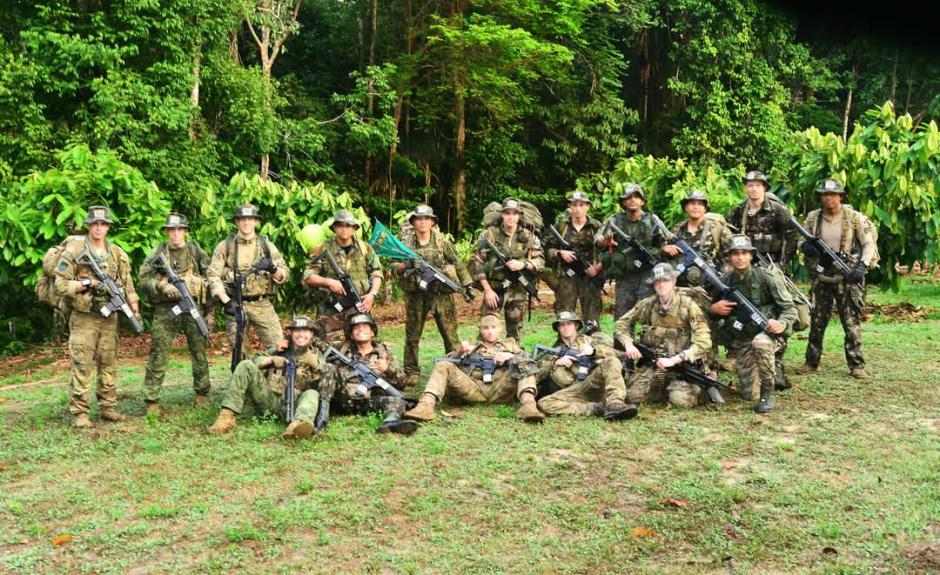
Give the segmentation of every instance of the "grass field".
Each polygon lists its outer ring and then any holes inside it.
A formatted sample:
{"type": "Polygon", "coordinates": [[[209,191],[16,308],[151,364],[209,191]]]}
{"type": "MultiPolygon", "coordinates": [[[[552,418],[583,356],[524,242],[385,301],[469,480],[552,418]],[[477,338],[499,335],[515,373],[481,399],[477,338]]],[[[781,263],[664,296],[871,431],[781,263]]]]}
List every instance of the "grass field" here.
{"type": "MultiPolygon", "coordinates": [[[[746,403],[730,397],[726,408],[683,411],[661,406],[643,407],[638,419],[611,424],[595,419],[554,418],[537,427],[514,421],[512,407],[447,408],[452,415],[423,426],[413,438],[373,434],[378,418],[336,418],[321,438],[292,444],[279,439],[283,424],[263,418],[243,418],[235,432],[220,438],[204,434],[217,410],[190,408],[189,362],[181,353],[172,360],[165,390],[165,415],[158,420],[142,417],[143,357],[123,359],[119,372],[120,410],[135,417],[85,433],[73,432],[65,409],[67,366],[62,349],[0,368],[0,571],[13,573],[330,572],[416,573],[940,573],[940,330],[940,284],[908,282],[900,295],[873,293],[869,299],[882,304],[909,302],[931,308],[916,323],[876,317],[865,326],[864,341],[871,381],[849,379],[841,350],[842,332],[837,320],[830,326],[820,375],[794,379],[796,388],[779,395],[777,412],[757,417],[746,403]]],[[[524,335],[525,347],[552,340],[549,313],[538,309],[524,335]]],[[[213,355],[213,400],[217,405],[228,367],[227,356],[213,355]]],[[[431,322],[421,350],[426,365],[443,350],[431,322]]],[[[786,363],[792,370],[802,364],[806,333],[792,340],[786,363]]],[[[380,334],[400,352],[404,328],[391,325],[380,334]]]]}

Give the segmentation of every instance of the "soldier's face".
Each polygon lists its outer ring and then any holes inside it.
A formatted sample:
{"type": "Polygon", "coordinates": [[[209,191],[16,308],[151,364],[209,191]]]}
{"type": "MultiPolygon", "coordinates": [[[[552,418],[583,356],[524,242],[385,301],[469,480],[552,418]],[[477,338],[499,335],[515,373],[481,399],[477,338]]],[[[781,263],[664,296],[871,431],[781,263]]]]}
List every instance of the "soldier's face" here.
{"type": "Polygon", "coordinates": [[[486,343],[490,344],[495,342],[499,340],[500,336],[500,327],[497,325],[487,325],[479,327],[480,338],[486,343]]]}
{"type": "Polygon", "coordinates": [[[766,193],[766,189],[763,183],[757,180],[747,181],[745,185],[745,190],[749,199],[755,202],[762,202],[766,193]]]}
{"type": "Polygon", "coordinates": [[[691,220],[698,220],[702,218],[706,212],[705,203],[699,200],[691,200],[686,202],[685,207],[685,211],[691,220]]]}
{"type": "Polygon", "coordinates": [[[176,248],[181,247],[185,244],[186,240],[187,232],[186,228],[170,228],[166,230],[168,241],[171,246],[176,248]]]}
{"type": "Polygon", "coordinates": [[[645,202],[638,194],[634,194],[629,197],[623,201],[623,206],[626,212],[635,212],[639,211],[644,207],[645,202]]]}
{"type": "Polygon", "coordinates": [[[502,222],[504,226],[511,227],[517,227],[520,217],[520,213],[514,210],[509,210],[501,212],[502,222]]]}
{"type": "Polygon", "coordinates": [[[735,271],[740,272],[746,271],[750,266],[752,259],[752,253],[748,250],[731,250],[729,258],[732,267],[735,271]]]}
{"type": "Polygon", "coordinates": [[[584,219],[590,207],[589,203],[581,201],[574,201],[569,204],[569,210],[572,216],[578,219],[584,219]]]}
{"type": "Polygon", "coordinates": [[[343,223],[337,223],[333,225],[333,230],[339,240],[343,242],[349,241],[354,233],[356,228],[351,225],[343,223]]]}
{"type": "Polygon", "coordinates": [[[842,198],[841,194],[833,193],[825,193],[820,196],[823,207],[829,210],[837,209],[842,203],[842,198]]]}
{"type": "Polygon", "coordinates": [[[656,280],[654,283],[654,289],[658,297],[662,299],[667,298],[671,295],[674,289],[676,283],[675,280],[669,280],[664,279],[660,280],[656,280]]]}
{"type": "Polygon", "coordinates": [[[256,218],[250,217],[240,217],[235,219],[236,226],[242,235],[249,235],[253,234],[256,228],[258,221],[256,218]]]}
{"type": "Polygon", "coordinates": [[[90,224],[88,227],[89,234],[93,240],[103,240],[106,236],[110,228],[110,224],[101,221],[90,224]]]}
{"type": "Polygon", "coordinates": [[[434,219],[430,217],[424,216],[416,216],[412,218],[412,223],[416,230],[422,233],[426,233],[433,227],[434,223],[434,219]]]}
{"type": "Polygon", "coordinates": [[[352,328],[351,333],[353,340],[358,343],[365,343],[371,341],[374,336],[371,325],[362,323],[364,324],[357,324],[352,328]]]}
{"type": "Polygon", "coordinates": [[[312,330],[306,329],[295,329],[291,331],[291,342],[296,347],[305,347],[311,343],[313,336],[312,330]]]}
{"type": "Polygon", "coordinates": [[[560,336],[564,339],[568,340],[573,338],[577,335],[578,323],[571,321],[565,321],[558,324],[558,332],[560,336]]]}

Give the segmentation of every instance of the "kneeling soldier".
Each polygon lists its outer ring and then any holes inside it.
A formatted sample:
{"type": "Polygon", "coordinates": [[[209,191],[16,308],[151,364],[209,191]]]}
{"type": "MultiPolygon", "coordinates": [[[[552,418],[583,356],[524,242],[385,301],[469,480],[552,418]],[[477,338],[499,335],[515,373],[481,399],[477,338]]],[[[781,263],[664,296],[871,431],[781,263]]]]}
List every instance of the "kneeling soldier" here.
{"type": "Polygon", "coordinates": [[[539,422],[545,418],[536,405],[537,384],[534,374],[521,373],[520,364],[529,360],[513,338],[502,339],[500,319],[494,315],[484,315],[480,320],[478,342],[463,341],[458,348],[456,357],[452,356],[436,363],[417,406],[403,415],[407,418],[422,421],[434,420],[434,408],[448,393],[467,403],[509,403],[516,397],[521,404],[515,416],[527,422],[539,422]],[[468,367],[469,375],[460,370],[461,364],[468,367]]]}
{"type": "Polygon", "coordinates": [[[621,363],[614,353],[613,348],[593,339],[588,335],[579,333],[583,323],[576,313],[571,311],[561,311],[551,326],[558,334],[554,350],[566,350],[570,353],[559,355],[548,351],[539,364],[538,381],[549,379],[561,389],[539,400],[538,407],[548,415],[592,415],[601,416],[608,420],[629,419],[637,414],[637,406],[624,403],[626,392],[621,363]]]}
{"type": "Polygon", "coordinates": [[[635,403],[659,401],[665,396],[669,404],[689,409],[698,403],[701,390],[698,386],[676,378],[666,370],[683,362],[693,362],[707,355],[711,348],[711,338],[706,317],[692,297],[679,292],[676,288],[677,273],[669,263],[659,263],[653,269],[653,286],[656,294],[643,299],[631,310],[616,322],[615,335],[624,347],[626,357],[636,362],[643,356],[635,345],[632,333],[635,325],[639,325],[640,341],[656,351],[661,356],[655,364],[638,367],[630,378],[627,393],[628,400],[635,403]]]}
{"type": "MultiPolygon", "coordinates": [[[[409,436],[416,431],[417,425],[414,421],[404,420],[401,417],[407,407],[404,399],[387,394],[377,386],[370,389],[364,389],[362,379],[352,367],[338,365],[341,383],[338,387],[331,403],[339,414],[362,415],[376,411],[384,413],[384,420],[376,429],[376,433],[397,433],[409,436]],[[357,389],[364,390],[363,394],[357,394],[357,389]]],[[[346,341],[340,350],[341,354],[353,362],[362,362],[364,366],[396,388],[401,389],[405,378],[404,372],[400,367],[386,344],[377,338],[378,328],[370,314],[356,314],[350,318],[345,329],[346,341]]],[[[326,359],[331,360],[329,353],[326,359]]]]}
{"type": "Polygon", "coordinates": [[[222,408],[215,423],[208,428],[208,432],[217,434],[230,431],[236,427],[236,416],[242,412],[246,396],[258,410],[270,412],[288,420],[289,424],[282,437],[291,439],[308,437],[325,426],[325,417],[318,417],[318,412],[324,415],[328,414],[328,398],[332,396],[336,375],[334,368],[326,363],[319,349],[312,345],[314,324],[307,316],[296,316],[288,327],[289,341],[287,351],[278,354],[276,348],[270,348],[267,355],[262,354],[239,363],[223,393],[222,408]],[[289,393],[290,383],[289,379],[293,370],[293,394],[289,393]],[[289,404],[293,406],[292,414],[288,409],[289,404]]]}

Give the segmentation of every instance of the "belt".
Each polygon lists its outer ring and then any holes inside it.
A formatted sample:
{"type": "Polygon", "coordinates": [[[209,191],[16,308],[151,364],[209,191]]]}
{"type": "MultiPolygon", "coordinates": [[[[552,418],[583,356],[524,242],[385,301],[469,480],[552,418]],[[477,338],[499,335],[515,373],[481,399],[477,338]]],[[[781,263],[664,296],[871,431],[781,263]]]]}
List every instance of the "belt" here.
{"type": "Polygon", "coordinates": [[[243,302],[254,302],[259,301],[266,300],[268,296],[266,295],[258,295],[256,296],[243,296],[242,299],[243,302]]]}

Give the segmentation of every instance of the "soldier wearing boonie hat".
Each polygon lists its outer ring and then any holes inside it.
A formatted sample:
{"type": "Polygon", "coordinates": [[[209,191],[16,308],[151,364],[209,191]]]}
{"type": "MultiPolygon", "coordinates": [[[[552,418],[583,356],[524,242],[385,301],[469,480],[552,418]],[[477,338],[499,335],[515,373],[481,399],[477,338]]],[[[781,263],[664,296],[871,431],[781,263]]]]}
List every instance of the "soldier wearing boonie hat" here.
{"type": "Polygon", "coordinates": [[[556,314],[562,311],[580,308],[585,321],[597,320],[600,316],[604,281],[603,266],[598,263],[598,256],[594,238],[601,228],[600,222],[588,215],[593,203],[584,191],[576,190],[567,199],[568,208],[560,214],[553,225],[557,233],[570,245],[566,245],[549,229],[544,231],[546,260],[549,264],[542,275],[555,294],[554,310],[556,314]]]}

